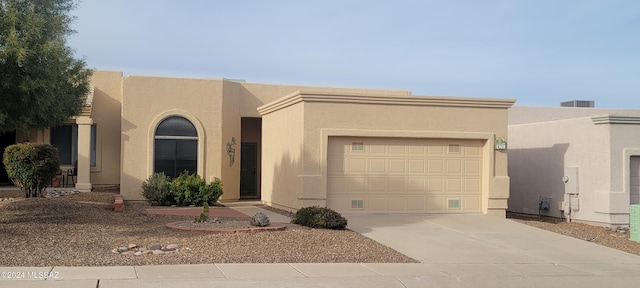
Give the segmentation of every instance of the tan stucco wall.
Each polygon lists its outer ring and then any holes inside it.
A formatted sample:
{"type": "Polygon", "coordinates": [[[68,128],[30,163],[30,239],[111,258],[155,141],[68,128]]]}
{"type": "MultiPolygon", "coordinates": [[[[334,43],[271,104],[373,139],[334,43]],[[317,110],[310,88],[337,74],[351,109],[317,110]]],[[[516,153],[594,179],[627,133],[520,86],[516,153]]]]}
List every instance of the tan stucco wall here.
{"type": "Polygon", "coordinates": [[[91,173],[90,180],[92,185],[114,185],[120,183],[120,169],[121,165],[120,160],[121,112],[122,92],[122,72],[116,71],[94,71],[92,82],[94,89],[91,117],[96,127],[96,167],[91,168],[91,173]]]}
{"type": "Polygon", "coordinates": [[[302,164],[305,158],[303,154],[304,132],[304,106],[300,104],[285,108],[276,113],[264,115],[262,122],[263,129],[262,146],[262,178],[261,182],[262,200],[268,204],[299,208],[301,203],[299,199],[306,193],[299,176],[303,174],[302,164]]]}
{"type": "Polygon", "coordinates": [[[411,91],[405,90],[366,89],[362,88],[350,88],[328,87],[289,85],[258,84],[254,83],[242,83],[242,88],[239,92],[241,101],[240,113],[242,117],[261,117],[256,108],[276,100],[300,90],[315,91],[321,91],[333,93],[366,93],[372,95],[383,95],[391,97],[404,97],[411,96],[411,91]]]}
{"type": "MultiPolygon", "coordinates": [[[[216,177],[222,178],[224,191],[222,202],[239,199],[241,145],[243,134],[241,122],[242,117],[262,117],[261,182],[262,198],[265,202],[292,208],[326,204],[326,150],[329,136],[340,136],[443,138],[481,139],[485,141],[484,153],[483,208],[485,213],[504,215],[507,200],[509,179],[506,175],[506,153],[493,151],[494,137],[506,137],[506,109],[513,101],[440,97],[432,97],[428,100],[412,97],[410,91],[316,87],[313,91],[320,91],[320,98],[329,97],[329,101],[306,101],[282,106],[269,113],[259,112],[257,107],[268,102],[287,102],[287,93],[294,93],[301,86],[255,84],[217,79],[194,79],[130,76],[121,79],[121,94],[105,91],[106,99],[120,99],[120,127],[119,148],[102,147],[103,154],[108,151],[115,154],[120,150],[120,176],[121,192],[126,200],[142,200],[140,184],[153,172],[153,138],[157,125],[168,116],[179,115],[190,120],[199,132],[198,173],[210,182],[216,177]],[[231,164],[226,145],[235,137],[235,161],[231,164]],[[375,98],[380,103],[363,103],[351,97],[375,98]],[[349,103],[336,104],[336,99],[346,96],[349,103]]],[[[96,114],[102,123],[109,116],[101,111],[96,114]]],[[[103,85],[98,91],[117,90],[103,85]]],[[[109,79],[116,80],[119,76],[107,73],[109,79]]],[[[108,144],[100,137],[103,146],[108,144]]]]}
{"type": "Polygon", "coordinates": [[[164,119],[173,115],[183,116],[193,123],[198,131],[198,174],[208,180],[222,176],[220,161],[223,147],[219,144],[224,141],[221,124],[223,120],[222,106],[223,85],[221,80],[186,79],[154,77],[130,76],[124,79],[124,98],[122,104],[122,160],[121,193],[126,200],[143,200],[140,187],[142,183],[153,171],[153,138],[157,125],[164,119]]]}
{"type": "MultiPolygon", "coordinates": [[[[299,89],[304,86],[256,84],[218,79],[189,79],[135,76],[128,76],[123,81],[122,121],[121,125],[122,133],[120,148],[122,156],[121,191],[126,200],[142,200],[140,184],[153,172],[153,134],[158,123],[165,118],[172,115],[184,116],[203,130],[199,143],[201,151],[199,151],[199,174],[209,181],[217,177],[222,179],[224,194],[220,201],[230,201],[239,199],[241,154],[240,147],[242,139],[241,122],[242,117],[261,117],[256,108],[265,103],[282,97],[299,89]],[[235,151],[235,161],[230,164],[230,157],[227,152],[227,143],[231,143],[234,137],[237,143],[231,146],[235,151]]],[[[316,87],[324,91],[371,91],[368,89],[359,89],[316,87]]],[[[410,95],[410,91],[394,90],[385,91],[392,95],[410,95]]],[[[285,122],[285,128],[291,125],[285,122]]]]}
{"type": "Polygon", "coordinates": [[[240,106],[241,98],[238,97],[242,89],[242,84],[230,81],[223,81],[223,98],[221,110],[222,114],[221,122],[211,122],[219,126],[222,131],[221,138],[210,142],[209,145],[214,145],[221,148],[219,152],[217,163],[209,163],[212,165],[218,165],[221,172],[220,176],[215,176],[223,179],[223,189],[224,193],[219,201],[230,201],[239,199],[240,183],[240,165],[241,151],[240,147],[241,139],[241,125],[240,106]],[[234,151],[234,159],[232,164],[227,149],[227,143],[231,143],[234,138],[236,143],[230,146],[234,151]]]}
{"type": "Polygon", "coordinates": [[[297,100],[294,94],[259,108],[263,116],[263,144],[265,151],[263,158],[263,177],[262,188],[264,200],[279,205],[295,208],[313,205],[326,206],[326,153],[329,137],[336,136],[397,137],[410,138],[441,138],[482,139],[486,140],[484,150],[486,163],[484,168],[483,193],[485,199],[483,209],[484,213],[503,215],[507,205],[508,192],[507,161],[505,153],[493,151],[493,137],[507,137],[507,107],[511,105],[512,101],[499,108],[480,107],[483,100],[445,97],[381,97],[377,103],[367,103],[369,94],[353,94],[343,98],[346,93],[318,95],[314,92],[308,92],[309,100],[297,100]],[[291,128],[275,136],[273,132],[285,123],[291,128]],[[441,104],[452,99],[460,99],[459,103],[441,104]],[[293,120],[302,117],[304,114],[304,121],[300,124],[293,120]],[[277,169],[279,173],[271,173],[268,169],[277,169]],[[281,158],[276,155],[286,152],[281,158]]]}
{"type": "Polygon", "coordinates": [[[552,198],[549,211],[541,211],[542,215],[571,218],[572,220],[604,225],[628,225],[629,195],[629,163],[630,157],[640,155],[640,135],[639,110],[513,106],[509,111],[509,120],[516,124],[509,124],[509,175],[511,179],[511,196],[509,200],[509,210],[520,213],[538,214],[538,203],[541,196],[552,198]],[[578,169],[578,193],[579,210],[572,210],[571,215],[563,215],[559,202],[571,200],[565,193],[565,185],[562,181],[566,167],[578,169]],[[631,122],[621,123],[595,123],[594,119],[612,115],[621,115],[632,118],[631,122]]]}

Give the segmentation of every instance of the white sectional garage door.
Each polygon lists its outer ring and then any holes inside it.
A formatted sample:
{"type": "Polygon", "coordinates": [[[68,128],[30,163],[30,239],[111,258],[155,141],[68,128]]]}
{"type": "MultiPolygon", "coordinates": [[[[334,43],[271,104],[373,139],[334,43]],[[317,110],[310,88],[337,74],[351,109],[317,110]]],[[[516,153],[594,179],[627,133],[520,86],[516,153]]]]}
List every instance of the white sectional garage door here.
{"type": "Polygon", "coordinates": [[[483,141],[479,140],[383,138],[366,138],[330,137],[328,153],[328,181],[327,206],[340,212],[391,212],[410,213],[415,212],[444,213],[481,212],[482,151],[483,141]]]}

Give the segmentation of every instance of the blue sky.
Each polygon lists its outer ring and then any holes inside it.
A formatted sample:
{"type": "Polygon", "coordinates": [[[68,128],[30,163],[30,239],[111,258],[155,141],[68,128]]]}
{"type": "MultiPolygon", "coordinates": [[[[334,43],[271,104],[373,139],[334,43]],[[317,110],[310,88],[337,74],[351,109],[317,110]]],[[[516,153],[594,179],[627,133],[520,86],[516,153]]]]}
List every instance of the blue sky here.
{"type": "Polygon", "coordinates": [[[293,1],[273,0],[235,1],[194,0],[176,1],[154,0],[83,0],[73,14],[78,17],[74,27],[78,32],[69,39],[69,44],[92,68],[123,71],[127,75],[151,75],[184,77],[241,79],[255,83],[289,84],[412,90],[414,95],[452,96],[517,99],[516,105],[558,106],[560,102],[570,100],[595,100],[597,107],[640,109],[640,1],[596,0],[517,0],[459,1],[451,0],[396,1],[305,0],[293,1]]]}

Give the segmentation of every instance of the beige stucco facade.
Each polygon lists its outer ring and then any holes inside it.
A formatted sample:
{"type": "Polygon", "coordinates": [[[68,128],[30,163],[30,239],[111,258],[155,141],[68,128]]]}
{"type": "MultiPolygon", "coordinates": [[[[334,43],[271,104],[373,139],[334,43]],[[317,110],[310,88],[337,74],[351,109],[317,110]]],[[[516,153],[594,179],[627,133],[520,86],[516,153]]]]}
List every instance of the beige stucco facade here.
{"type": "Polygon", "coordinates": [[[263,135],[263,170],[262,201],[291,208],[314,205],[327,206],[327,151],[331,137],[397,138],[408,139],[477,139],[483,141],[482,194],[482,213],[503,215],[509,198],[506,153],[494,150],[494,137],[506,137],[507,131],[504,125],[507,115],[506,109],[513,104],[513,100],[482,99],[443,97],[389,97],[372,95],[365,93],[344,93],[309,91],[299,91],[258,108],[263,118],[263,129],[270,132],[263,135]]]}
{"type": "Polygon", "coordinates": [[[530,214],[538,214],[607,226],[629,225],[629,204],[638,204],[640,172],[638,168],[640,161],[640,110],[556,107],[536,107],[514,106],[509,111],[509,175],[511,179],[511,196],[509,200],[509,211],[530,214]],[[549,209],[539,211],[539,203],[541,199],[548,200],[549,209]]]}
{"type": "MultiPolygon", "coordinates": [[[[480,213],[504,215],[509,195],[509,182],[506,151],[494,150],[495,137],[507,138],[507,110],[515,101],[507,99],[492,99],[413,96],[409,90],[362,89],[258,84],[222,79],[194,79],[136,76],[123,77],[121,72],[96,71],[93,78],[94,92],[89,114],[82,120],[97,127],[96,164],[87,174],[87,163],[81,164],[81,155],[88,153],[86,147],[78,149],[78,187],[88,188],[117,183],[125,200],[144,200],[141,194],[141,183],[155,171],[155,140],[164,138],[156,136],[156,129],[164,120],[174,116],[185,118],[192,124],[198,136],[188,139],[197,139],[197,164],[194,169],[208,181],[218,178],[222,179],[224,194],[220,201],[233,201],[248,196],[241,191],[247,177],[256,177],[254,187],[246,193],[255,193],[253,197],[275,206],[292,209],[313,205],[333,205],[327,190],[331,187],[327,173],[327,150],[334,137],[352,137],[384,139],[447,139],[472,140],[478,142],[480,160],[478,193],[482,196],[480,213]],[[241,161],[248,159],[245,144],[252,144],[255,161],[241,161]],[[254,162],[257,168],[241,168],[254,162]]],[[[48,131],[33,136],[46,143],[48,131]]],[[[78,141],[78,145],[87,146],[87,138],[78,141]]]]}

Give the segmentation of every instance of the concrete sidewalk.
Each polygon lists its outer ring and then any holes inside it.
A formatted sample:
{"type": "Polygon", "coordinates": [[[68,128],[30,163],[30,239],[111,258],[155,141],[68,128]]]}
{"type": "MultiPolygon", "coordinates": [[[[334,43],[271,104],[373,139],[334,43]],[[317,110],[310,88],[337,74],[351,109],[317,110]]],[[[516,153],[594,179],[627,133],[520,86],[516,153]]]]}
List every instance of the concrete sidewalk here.
{"type": "Polygon", "coordinates": [[[64,287],[85,288],[174,287],[362,287],[372,288],[395,287],[568,287],[638,287],[640,277],[639,273],[630,274],[631,269],[617,271],[603,270],[604,273],[590,273],[585,271],[570,273],[563,267],[545,269],[540,266],[531,266],[518,272],[496,267],[478,265],[473,267],[465,266],[443,270],[430,264],[386,264],[382,263],[368,264],[334,264],[300,263],[298,264],[207,264],[156,266],[88,267],[44,267],[36,268],[22,267],[0,268],[2,272],[28,273],[26,277],[35,275],[33,279],[0,279],[0,287],[64,287]],[[47,279],[38,279],[38,272],[47,272],[51,277],[47,279]]]}

